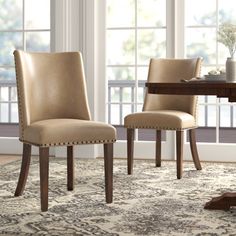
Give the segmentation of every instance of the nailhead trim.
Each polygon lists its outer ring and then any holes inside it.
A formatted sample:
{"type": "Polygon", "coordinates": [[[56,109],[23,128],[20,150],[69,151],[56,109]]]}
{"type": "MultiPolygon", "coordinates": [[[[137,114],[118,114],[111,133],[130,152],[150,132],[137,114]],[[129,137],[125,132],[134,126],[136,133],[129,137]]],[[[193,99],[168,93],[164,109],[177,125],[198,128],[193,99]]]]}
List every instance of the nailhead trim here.
{"type": "MultiPolygon", "coordinates": [[[[196,101],[194,105],[195,105],[194,109],[195,108],[193,112],[193,116],[195,117],[195,125],[198,126],[197,124],[198,122],[197,123],[198,118],[197,114],[198,108],[198,98],[199,100],[198,96],[195,95],[196,99],[196,101]]],[[[201,75],[202,67],[202,58],[198,59],[200,60],[199,64],[200,62],[199,74],[198,72],[196,76],[200,76],[201,75]]],[[[196,72],[195,73],[196,75],[196,72]]]]}
{"type": "MultiPolygon", "coordinates": [[[[24,100],[24,93],[20,92],[23,90],[19,88],[22,87],[20,83],[20,79],[16,64],[16,59],[14,55],[15,68],[16,76],[17,89],[18,101],[18,110],[19,118],[20,136],[21,136],[19,139],[21,142],[26,143],[37,146],[41,147],[60,146],[65,146],[83,144],[91,144],[108,143],[112,143],[116,142],[116,139],[108,140],[101,140],[87,141],[83,141],[77,142],[79,141],[65,142],[54,143],[42,144],[38,144],[31,142],[25,141],[24,138],[24,121],[23,123],[24,119],[25,121],[22,106],[22,100],[24,100]]],[[[23,81],[22,82],[23,84],[23,81]]]]}
{"type": "Polygon", "coordinates": [[[185,128],[177,128],[163,127],[147,126],[135,126],[129,125],[131,126],[125,126],[125,128],[132,129],[149,129],[164,130],[176,130],[178,131],[190,129],[194,129],[198,127],[198,126],[189,127],[185,128]]]}
{"type": "MultiPolygon", "coordinates": [[[[189,95],[192,96],[196,97],[196,101],[194,102],[195,104],[194,108],[193,115],[195,119],[194,120],[195,125],[194,127],[184,128],[185,129],[177,128],[173,128],[165,127],[159,128],[161,127],[145,126],[139,126],[141,127],[135,126],[124,126],[127,128],[131,128],[133,129],[138,128],[142,129],[143,128],[149,129],[166,130],[175,130],[180,131],[186,129],[193,129],[198,127],[197,122],[197,117],[198,101],[198,96],[196,95],[189,95]]],[[[199,73],[196,74],[196,70],[195,69],[194,76],[200,76],[202,68],[202,63],[200,63],[199,73]]],[[[200,57],[200,61],[202,62],[202,60],[200,57]]],[[[197,63],[199,60],[198,58],[197,63]]]]}
{"type": "MultiPolygon", "coordinates": [[[[197,127],[197,115],[198,105],[198,101],[199,97],[198,96],[194,96],[196,97],[195,108],[194,113],[193,111],[194,114],[193,115],[195,118],[195,124],[197,127]]],[[[196,75],[197,77],[200,76],[202,68],[202,58],[200,58],[200,64],[199,73],[196,75]]]]}
{"type": "Polygon", "coordinates": [[[23,120],[25,119],[23,119],[24,117],[22,109],[22,101],[23,99],[24,101],[24,96],[22,92],[21,94],[20,86],[21,88],[20,83],[19,79],[20,81],[19,75],[16,64],[16,59],[14,54],[15,69],[16,77],[17,90],[18,104],[19,123],[20,134],[22,139],[24,139],[24,128],[23,130],[24,125],[23,120]],[[22,100],[21,99],[22,97],[22,100]]]}
{"type": "Polygon", "coordinates": [[[27,143],[31,145],[42,147],[59,146],[68,146],[72,145],[87,144],[91,144],[108,143],[112,143],[116,142],[116,139],[108,140],[103,140],[87,141],[83,141],[77,142],[79,141],[65,142],[54,143],[42,144],[37,144],[32,142],[26,141],[20,138],[19,140],[24,143],[27,143]]]}

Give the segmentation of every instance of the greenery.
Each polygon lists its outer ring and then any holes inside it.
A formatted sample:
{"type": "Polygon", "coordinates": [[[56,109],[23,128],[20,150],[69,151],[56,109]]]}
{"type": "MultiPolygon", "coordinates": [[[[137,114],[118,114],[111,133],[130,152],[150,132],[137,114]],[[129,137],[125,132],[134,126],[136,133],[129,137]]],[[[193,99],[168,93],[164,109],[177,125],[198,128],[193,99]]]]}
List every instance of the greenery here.
{"type": "MultiPolygon", "coordinates": [[[[50,37],[48,36],[48,32],[41,31],[33,32],[28,31],[25,35],[25,42],[23,42],[23,22],[22,18],[23,10],[23,5],[22,1],[10,0],[0,0],[0,68],[1,66],[0,73],[0,80],[15,80],[15,76],[14,69],[12,69],[14,66],[13,51],[16,49],[23,49],[29,51],[50,51],[50,37]],[[24,49],[24,45],[26,46],[24,49]]],[[[50,3],[48,0],[48,4],[50,3]]]]}
{"type": "Polygon", "coordinates": [[[236,51],[236,25],[231,24],[227,23],[223,23],[219,28],[218,35],[218,42],[222,43],[224,46],[228,48],[230,55],[233,58],[236,51]]]}

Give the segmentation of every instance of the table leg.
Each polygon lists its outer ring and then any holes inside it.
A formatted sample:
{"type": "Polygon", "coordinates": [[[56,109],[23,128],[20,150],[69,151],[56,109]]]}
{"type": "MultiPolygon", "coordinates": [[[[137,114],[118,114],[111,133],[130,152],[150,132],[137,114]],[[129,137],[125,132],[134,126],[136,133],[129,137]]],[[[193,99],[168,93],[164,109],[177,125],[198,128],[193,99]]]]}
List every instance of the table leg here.
{"type": "Polygon", "coordinates": [[[212,200],[206,203],[204,207],[204,209],[217,210],[229,210],[231,206],[236,206],[236,192],[227,192],[218,197],[212,198],[212,200]]]}

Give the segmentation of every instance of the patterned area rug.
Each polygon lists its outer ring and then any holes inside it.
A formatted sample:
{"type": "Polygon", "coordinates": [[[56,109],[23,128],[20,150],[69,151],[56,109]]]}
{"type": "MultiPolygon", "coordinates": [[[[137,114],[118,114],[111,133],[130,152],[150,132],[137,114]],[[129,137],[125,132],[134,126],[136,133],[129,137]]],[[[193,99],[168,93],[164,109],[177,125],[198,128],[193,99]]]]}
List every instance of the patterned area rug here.
{"type": "Polygon", "coordinates": [[[236,208],[229,211],[211,211],[203,209],[204,203],[222,192],[236,190],[236,164],[221,164],[203,163],[203,171],[196,171],[192,163],[184,163],[184,174],[181,180],[176,180],[176,173],[175,162],[163,162],[162,168],[155,168],[153,161],[135,161],[134,173],[131,177],[126,175],[126,160],[114,160],[114,203],[105,205],[103,164],[103,160],[76,160],[76,173],[75,190],[71,192],[66,191],[66,163],[64,159],[50,159],[50,171],[49,210],[45,213],[40,213],[38,161],[36,157],[31,163],[30,174],[24,195],[17,198],[13,197],[19,172],[20,165],[19,161],[0,166],[0,235],[115,235],[125,235],[129,236],[136,235],[192,235],[236,235],[236,208]]]}

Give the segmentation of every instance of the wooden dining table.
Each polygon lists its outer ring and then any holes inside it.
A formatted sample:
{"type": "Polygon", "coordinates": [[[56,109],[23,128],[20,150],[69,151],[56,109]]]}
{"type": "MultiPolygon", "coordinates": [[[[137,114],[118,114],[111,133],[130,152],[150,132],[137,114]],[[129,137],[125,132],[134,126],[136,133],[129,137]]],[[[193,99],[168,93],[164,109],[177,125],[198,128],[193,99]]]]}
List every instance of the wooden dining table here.
{"type": "MultiPolygon", "coordinates": [[[[155,83],[147,82],[145,85],[147,89],[148,93],[155,94],[183,95],[214,95],[220,98],[227,97],[229,102],[236,102],[236,83],[229,82],[223,81],[214,81],[200,80],[198,81],[185,82],[167,83],[155,83]]],[[[204,208],[206,209],[225,210],[229,210],[231,206],[236,206],[236,192],[226,192],[221,195],[217,197],[212,198],[210,201],[205,204],[204,208]]]]}

